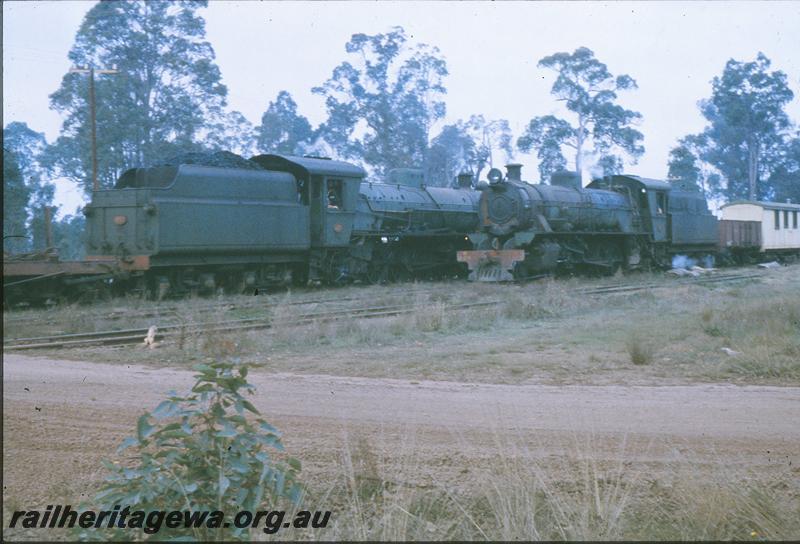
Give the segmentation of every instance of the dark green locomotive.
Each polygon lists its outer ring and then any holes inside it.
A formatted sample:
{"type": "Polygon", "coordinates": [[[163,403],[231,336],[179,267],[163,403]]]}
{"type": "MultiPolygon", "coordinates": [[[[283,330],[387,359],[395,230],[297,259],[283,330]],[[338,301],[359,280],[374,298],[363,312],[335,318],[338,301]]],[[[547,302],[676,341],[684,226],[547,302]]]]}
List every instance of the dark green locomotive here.
{"type": "Polygon", "coordinates": [[[674,255],[682,254],[697,256],[715,253],[717,240],[717,218],[709,211],[703,193],[661,181],[629,175],[615,175],[595,180],[583,189],[576,173],[562,172],[553,176],[550,185],[534,185],[522,182],[519,165],[509,165],[506,178],[497,170],[490,171],[489,183],[483,183],[479,209],[480,231],[472,236],[476,250],[459,252],[459,260],[467,263],[471,273],[470,278],[485,281],[503,281],[559,270],[589,268],[609,271],[647,266],[669,266],[674,255]]]}
{"type": "Polygon", "coordinates": [[[364,169],[345,162],[316,158],[262,154],[252,159],[261,169],[225,168],[187,164],[131,169],[121,176],[114,189],[97,191],[86,208],[89,258],[100,260],[116,259],[124,263],[130,277],[123,284],[133,283],[163,295],[168,292],[207,291],[222,287],[235,293],[263,286],[288,283],[305,284],[309,279],[332,283],[357,280],[374,281],[458,273],[455,251],[469,247],[466,234],[476,229],[478,192],[467,189],[426,188],[423,184],[366,183],[364,169]]]}

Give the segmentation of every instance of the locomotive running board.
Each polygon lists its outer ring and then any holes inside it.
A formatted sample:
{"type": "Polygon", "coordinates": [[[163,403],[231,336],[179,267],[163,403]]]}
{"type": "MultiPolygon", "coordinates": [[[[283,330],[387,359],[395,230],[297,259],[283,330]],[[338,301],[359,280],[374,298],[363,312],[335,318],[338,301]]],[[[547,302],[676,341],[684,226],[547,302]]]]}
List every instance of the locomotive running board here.
{"type": "Polygon", "coordinates": [[[470,272],[468,281],[496,282],[511,281],[515,280],[512,271],[515,263],[525,260],[525,250],[515,250],[474,250],[457,252],[457,261],[467,263],[470,272]]]}

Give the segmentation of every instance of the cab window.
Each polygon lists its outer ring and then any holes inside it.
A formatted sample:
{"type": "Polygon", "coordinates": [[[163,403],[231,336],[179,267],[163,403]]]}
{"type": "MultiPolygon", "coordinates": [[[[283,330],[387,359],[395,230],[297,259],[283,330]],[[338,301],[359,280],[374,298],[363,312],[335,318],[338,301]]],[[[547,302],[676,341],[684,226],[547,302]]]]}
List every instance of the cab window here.
{"type": "Polygon", "coordinates": [[[656,193],[656,199],[657,213],[660,215],[664,215],[666,208],[665,201],[665,197],[664,193],[656,193]]]}
{"type": "Polygon", "coordinates": [[[297,199],[298,203],[305,205],[309,205],[309,196],[308,185],[305,179],[301,178],[296,178],[297,199]]]}
{"type": "Polygon", "coordinates": [[[330,209],[335,209],[339,210],[343,208],[343,183],[341,179],[329,179],[327,182],[327,207],[330,209]]]}

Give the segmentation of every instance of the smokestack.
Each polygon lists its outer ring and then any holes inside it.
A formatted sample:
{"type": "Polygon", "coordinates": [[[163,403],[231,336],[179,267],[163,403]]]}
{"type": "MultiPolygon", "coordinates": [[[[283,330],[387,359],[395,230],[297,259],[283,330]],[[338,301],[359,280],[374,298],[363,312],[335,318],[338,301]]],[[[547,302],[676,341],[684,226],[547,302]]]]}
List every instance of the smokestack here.
{"type": "Polygon", "coordinates": [[[515,182],[521,182],[521,172],[522,164],[516,163],[511,163],[506,165],[507,173],[507,180],[515,182]]]}
{"type": "Polygon", "coordinates": [[[458,188],[463,189],[468,189],[472,187],[473,175],[474,174],[468,172],[460,173],[457,177],[457,184],[458,188]]]}

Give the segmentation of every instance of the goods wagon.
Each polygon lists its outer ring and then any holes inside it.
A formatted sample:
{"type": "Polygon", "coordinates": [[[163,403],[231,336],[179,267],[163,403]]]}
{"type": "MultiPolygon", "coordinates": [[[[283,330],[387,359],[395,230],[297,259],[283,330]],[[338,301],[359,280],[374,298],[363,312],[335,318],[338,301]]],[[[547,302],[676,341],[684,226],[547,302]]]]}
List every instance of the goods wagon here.
{"type": "Polygon", "coordinates": [[[720,248],[730,253],[737,262],[750,262],[772,258],[789,261],[796,260],[800,253],[800,226],[797,219],[800,214],[800,205],[796,204],[755,201],[735,201],[721,207],[722,217],[720,235],[720,248]]]}

